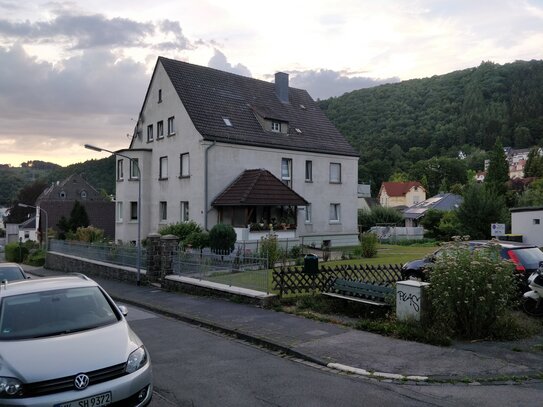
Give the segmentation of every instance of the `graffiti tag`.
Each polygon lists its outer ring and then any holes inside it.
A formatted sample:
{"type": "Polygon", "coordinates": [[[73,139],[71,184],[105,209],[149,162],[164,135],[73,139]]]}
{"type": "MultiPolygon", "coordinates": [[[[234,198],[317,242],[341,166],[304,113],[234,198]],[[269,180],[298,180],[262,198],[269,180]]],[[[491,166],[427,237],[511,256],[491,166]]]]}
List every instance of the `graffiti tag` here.
{"type": "Polygon", "coordinates": [[[417,312],[419,312],[420,308],[420,297],[410,293],[409,294],[402,291],[398,291],[398,296],[401,301],[405,302],[409,301],[409,305],[417,312]]]}

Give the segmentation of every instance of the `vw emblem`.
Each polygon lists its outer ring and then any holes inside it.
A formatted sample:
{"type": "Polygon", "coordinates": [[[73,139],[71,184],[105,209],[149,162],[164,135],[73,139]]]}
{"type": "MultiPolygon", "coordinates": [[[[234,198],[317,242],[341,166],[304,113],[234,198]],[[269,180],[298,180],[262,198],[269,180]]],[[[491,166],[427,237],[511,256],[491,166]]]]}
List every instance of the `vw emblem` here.
{"type": "Polygon", "coordinates": [[[76,389],[81,390],[85,389],[88,385],[90,380],[88,376],[85,374],[79,374],[75,377],[74,384],[76,388],[76,389]]]}

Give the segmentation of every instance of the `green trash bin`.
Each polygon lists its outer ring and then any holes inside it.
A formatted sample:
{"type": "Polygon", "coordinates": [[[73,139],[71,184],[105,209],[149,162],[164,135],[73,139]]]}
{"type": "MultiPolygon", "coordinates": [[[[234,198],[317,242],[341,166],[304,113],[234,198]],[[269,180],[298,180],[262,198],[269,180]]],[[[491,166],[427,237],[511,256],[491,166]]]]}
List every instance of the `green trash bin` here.
{"type": "Polygon", "coordinates": [[[313,274],[317,274],[318,272],[318,257],[314,254],[306,254],[304,258],[304,272],[306,273],[313,274]]]}

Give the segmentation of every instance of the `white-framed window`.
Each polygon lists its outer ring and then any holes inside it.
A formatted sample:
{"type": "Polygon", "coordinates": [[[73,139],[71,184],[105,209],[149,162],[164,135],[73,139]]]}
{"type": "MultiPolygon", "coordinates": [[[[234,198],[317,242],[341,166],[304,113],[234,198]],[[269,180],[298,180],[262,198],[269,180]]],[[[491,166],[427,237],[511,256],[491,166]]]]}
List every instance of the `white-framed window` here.
{"type": "Polygon", "coordinates": [[[288,158],[282,158],[281,165],[281,179],[286,186],[292,187],[292,159],[288,158]]]}
{"type": "Polygon", "coordinates": [[[175,125],[174,121],[175,117],[173,116],[168,118],[168,135],[174,135],[176,131],[175,129],[175,125]]]}
{"type": "Polygon", "coordinates": [[[122,222],[123,220],[123,202],[116,202],[116,221],[118,222],[122,222]]]}
{"type": "Polygon", "coordinates": [[[312,222],[312,209],[311,204],[307,204],[305,207],[305,211],[304,222],[308,224],[312,222]]]}
{"type": "Polygon", "coordinates": [[[534,218],[533,220],[533,224],[535,225],[539,225],[540,223],[540,219],[538,218],[534,218]]]}
{"type": "Polygon", "coordinates": [[[341,208],[339,203],[331,203],[330,206],[329,215],[329,219],[330,223],[339,223],[341,219],[341,208]]]}
{"type": "Polygon", "coordinates": [[[272,121],[271,124],[271,131],[276,132],[280,132],[281,130],[281,123],[276,121],[272,121]]]}
{"type": "Polygon", "coordinates": [[[189,202],[187,201],[181,201],[180,204],[180,216],[181,222],[188,222],[189,220],[189,202]]]}
{"type": "Polygon", "coordinates": [[[163,121],[158,121],[157,124],[157,139],[162,139],[164,136],[164,128],[163,121]]]}
{"type": "Polygon", "coordinates": [[[330,169],[329,182],[332,183],[341,183],[341,164],[339,163],[330,163],[330,169]]]}
{"type": "Polygon", "coordinates": [[[87,197],[87,193],[84,189],[83,191],[81,191],[80,195],[82,199],[86,199],[87,197]]]}
{"type": "Polygon", "coordinates": [[[311,182],[313,181],[312,174],[312,161],[308,160],[306,160],[305,165],[305,181],[307,182],[311,182]]]}
{"type": "Polygon", "coordinates": [[[117,180],[123,180],[123,159],[119,159],[118,161],[117,159],[117,180]]]}
{"type": "Polygon", "coordinates": [[[160,180],[164,180],[168,178],[168,157],[166,156],[162,156],[164,157],[160,157],[159,168],[159,178],[160,180]]]}
{"type": "Polygon", "coordinates": [[[180,154],[180,177],[182,178],[189,177],[190,175],[190,162],[189,153],[182,153],[184,154],[180,154]]]}
{"type": "Polygon", "coordinates": [[[130,162],[130,178],[133,179],[138,179],[139,177],[139,159],[137,158],[133,158],[130,162]]]}
{"type": "Polygon", "coordinates": [[[131,201],[130,204],[130,220],[138,220],[138,202],[136,201],[131,201]]]}
{"type": "Polygon", "coordinates": [[[154,137],[153,132],[153,125],[151,124],[147,126],[147,142],[149,142],[153,141],[154,137]]]}
{"type": "Polygon", "coordinates": [[[163,222],[167,221],[167,202],[165,201],[160,201],[159,206],[159,219],[162,223],[163,222]]]}
{"type": "Polygon", "coordinates": [[[159,89],[158,92],[158,103],[161,103],[162,101],[162,89],[159,89]]]}

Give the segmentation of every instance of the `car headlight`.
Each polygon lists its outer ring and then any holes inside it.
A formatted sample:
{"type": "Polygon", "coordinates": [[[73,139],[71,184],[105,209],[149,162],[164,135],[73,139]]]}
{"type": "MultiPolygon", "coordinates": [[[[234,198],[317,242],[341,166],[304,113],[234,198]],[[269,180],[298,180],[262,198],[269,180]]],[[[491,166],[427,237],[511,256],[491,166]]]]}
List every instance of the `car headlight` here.
{"type": "Polygon", "coordinates": [[[0,377],[0,397],[8,397],[15,396],[19,395],[22,391],[22,383],[17,379],[9,377],[0,377]]]}
{"type": "Polygon", "coordinates": [[[125,371],[128,373],[132,373],[136,371],[145,365],[147,361],[147,353],[144,347],[141,346],[130,354],[127,361],[125,371]]]}

